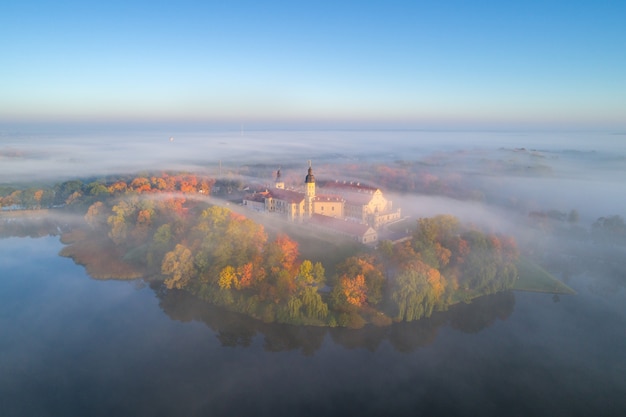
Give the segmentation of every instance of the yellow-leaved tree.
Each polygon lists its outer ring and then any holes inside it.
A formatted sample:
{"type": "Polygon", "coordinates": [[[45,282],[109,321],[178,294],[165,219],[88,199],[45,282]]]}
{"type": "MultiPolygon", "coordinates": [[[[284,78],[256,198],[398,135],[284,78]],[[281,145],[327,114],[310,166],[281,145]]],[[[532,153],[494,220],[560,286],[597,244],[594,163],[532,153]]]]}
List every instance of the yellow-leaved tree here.
{"type": "Polygon", "coordinates": [[[168,289],[182,289],[188,284],[194,274],[193,256],[190,250],[181,244],[177,244],[174,250],[169,252],[164,256],[162,264],[161,272],[169,277],[164,282],[168,289]]]}

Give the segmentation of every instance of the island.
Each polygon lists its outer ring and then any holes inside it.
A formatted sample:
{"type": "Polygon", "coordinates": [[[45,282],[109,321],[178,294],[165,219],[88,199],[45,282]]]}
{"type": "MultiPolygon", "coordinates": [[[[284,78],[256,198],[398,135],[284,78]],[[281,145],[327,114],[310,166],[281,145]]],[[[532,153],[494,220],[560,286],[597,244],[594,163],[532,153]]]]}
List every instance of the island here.
{"type": "Polygon", "coordinates": [[[240,195],[225,199],[232,191],[229,181],[191,173],[166,172],[104,178],[86,182],[74,180],[55,185],[52,189],[4,191],[3,210],[43,209],[80,216],[80,220],[63,228],[62,241],[68,245],[60,253],[84,266],[92,277],[98,279],[143,279],[167,291],[182,291],[208,303],[270,323],[358,328],[367,324],[388,325],[394,322],[419,320],[457,304],[513,288],[528,289],[528,279],[520,286],[520,270],[525,276],[540,277],[544,292],[569,293],[569,289],[536,265],[520,257],[516,242],[511,236],[483,231],[471,225],[465,225],[452,215],[406,219],[380,189],[357,181],[316,179],[311,162],[301,184],[286,185],[279,168],[276,172],[273,185],[260,183],[239,184],[240,195]]]}

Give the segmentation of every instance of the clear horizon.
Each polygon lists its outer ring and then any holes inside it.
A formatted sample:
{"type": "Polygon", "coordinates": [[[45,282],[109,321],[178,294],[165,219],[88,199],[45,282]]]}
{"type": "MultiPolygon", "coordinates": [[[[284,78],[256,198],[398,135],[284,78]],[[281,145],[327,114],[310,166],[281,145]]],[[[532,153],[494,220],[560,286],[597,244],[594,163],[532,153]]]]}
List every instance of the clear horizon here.
{"type": "Polygon", "coordinates": [[[0,69],[0,126],[57,123],[97,124],[182,123],[269,128],[442,129],[587,129],[620,130],[626,128],[626,28],[623,23],[626,5],[613,2],[529,2],[522,4],[468,4],[454,1],[427,5],[398,1],[383,5],[351,2],[298,5],[273,0],[262,4],[244,1],[222,4],[185,1],[174,4],[146,2],[65,2],[58,4],[38,1],[3,5],[0,9],[0,51],[4,61],[0,69]]]}

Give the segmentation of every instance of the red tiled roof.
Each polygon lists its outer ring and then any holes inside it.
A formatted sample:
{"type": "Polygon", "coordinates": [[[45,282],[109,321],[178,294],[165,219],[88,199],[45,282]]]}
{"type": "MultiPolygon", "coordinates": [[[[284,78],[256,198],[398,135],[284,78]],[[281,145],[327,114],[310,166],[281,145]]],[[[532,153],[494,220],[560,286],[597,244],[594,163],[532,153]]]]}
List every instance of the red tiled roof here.
{"type": "Polygon", "coordinates": [[[372,195],[370,194],[354,195],[356,194],[348,194],[345,199],[347,204],[354,205],[367,205],[372,199],[372,195]]]}
{"type": "Polygon", "coordinates": [[[291,203],[299,203],[304,200],[305,195],[300,192],[290,190],[278,189],[272,189],[269,193],[272,198],[290,202],[291,203]]]}
{"type": "Polygon", "coordinates": [[[328,181],[321,186],[324,188],[335,189],[348,192],[357,193],[368,193],[373,194],[379,188],[358,182],[336,181],[328,181]]]}
{"type": "Polygon", "coordinates": [[[256,193],[254,194],[250,194],[245,196],[244,200],[251,201],[259,202],[260,203],[264,203],[266,196],[266,194],[264,193],[256,193]]]}

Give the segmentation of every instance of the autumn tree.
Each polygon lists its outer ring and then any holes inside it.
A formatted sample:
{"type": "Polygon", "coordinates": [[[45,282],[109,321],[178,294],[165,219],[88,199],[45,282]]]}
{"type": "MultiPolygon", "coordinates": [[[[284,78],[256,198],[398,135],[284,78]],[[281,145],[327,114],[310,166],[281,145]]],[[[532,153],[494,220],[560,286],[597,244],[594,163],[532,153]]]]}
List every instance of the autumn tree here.
{"type": "Polygon", "coordinates": [[[212,189],[215,180],[206,178],[204,178],[199,182],[198,187],[198,192],[203,193],[201,194],[209,195],[212,189]]]}
{"type": "Polygon", "coordinates": [[[108,235],[111,239],[116,245],[120,245],[125,242],[127,234],[128,227],[125,220],[124,216],[117,214],[108,217],[107,222],[109,224],[110,228],[108,235]]]}
{"type": "Polygon", "coordinates": [[[113,240],[116,245],[121,245],[126,242],[127,235],[129,228],[127,219],[131,217],[135,211],[136,207],[135,208],[136,200],[122,200],[112,207],[113,214],[107,218],[107,222],[110,226],[109,237],[113,240]]]}
{"type": "Polygon", "coordinates": [[[42,199],[44,195],[44,190],[40,189],[37,189],[33,194],[33,198],[35,202],[37,208],[41,208],[42,203],[42,199]]]}
{"type": "Polygon", "coordinates": [[[366,289],[366,300],[369,305],[376,305],[381,301],[383,296],[383,288],[385,280],[381,269],[382,265],[376,265],[376,261],[374,257],[370,255],[361,255],[348,258],[337,267],[338,274],[343,277],[347,277],[353,279],[359,276],[363,276],[366,289]]]}
{"type": "Polygon", "coordinates": [[[150,181],[152,188],[160,191],[164,191],[167,189],[167,185],[166,181],[162,178],[161,177],[151,176],[150,181]]]}
{"type": "Polygon", "coordinates": [[[229,289],[238,287],[238,280],[235,268],[230,265],[223,268],[219,275],[218,286],[219,284],[220,289],[229,289]]]}
{"type": "Polygon", "coordinates": [[[103,202],[96,202],[89,207],[86,214],[85,214],[84,218],[88,225],[94,230],[99,228],[105,224],[103,217],[104,212],[105,208],[103,202]]]}
{"type": "Polygon", "coordinates": [[[398,273],[403,270],[412,268],[416,261],[419,259],[417,254],[413,247],[409,241],[401,242],[393,246],[393,252],[386,268],[389,274],[388,278],[398,273]]]}
{"type": "Polygon", "coordinates": [[[185,216],[187,212],[185,206],[186,199],[183,197],[172,197],[168,198],[161,202],[162,207],[164,212],[168,213],[168,217],[175,217],[180,218],[185,216]]]}
{"type": "Polygon", "coordinates": [[[12,190],[9,194],[4,197],[2,201],[2,206],[6,206],[21,205],[22,201],[21,197],[22,195],[22,190],[12,190]]]}
{"type": "Polygon", "coordinates": [[[449,215],[441,215],[431,218],[422,218],[418,219],[418,226],[413,235],[412,245],[415,251],[420,254],[422,260],[434,268],[438,268],[445,267],[448,263],[452,254],[450,250],[443,245],[448,244],[459,229],[459,223],[456,217],[449,215]]]}
{"type": "Polygon", "coordinates": [[[254,270],[253,264],[250,262],[235,268],[229,264],[221,270],[219,275],[218,286],[222,289],[235,289],[240,290],[248,288],[252,285],[254,276],[253,274],[254,270]]]}
{"type": "Polygon", "coordinates": [[[117,181],[107,187],[110,194],[111,193],[122,193],[126,191],[127,187],[127,186],[126,182],[122,181],[117,181]]]}
{"type": "Polygon", "coordinates": [[[193,257],[191,251],[186,247],[180,244],[177,244],[173,251],[168,252],[163,259],[161,273],[169,277],[163,282],[168,289],[181,289],[187,286],[195,272],[193,262],[193,257]]]}
{"type": "Polygon", "coordinates": [[[238,287],[242,289],[248,288],[252,286],[254,278],[254,273],[255,271],[253,262],[249,262],[244,264],[237,267],[238,287]]]}
{"type": "Polygon", "coordinates": [[[73,204],[80,200],[80,199],[83,195],[82,192],[78,191],[74,191],[65,201],[65,204],[68,205],[68,206],[73,204]]]}
{"type": "Polygon", "coordinates": [[[297,242],[291,239],[285,234],[279,234],[276,238],[274,242],[276,249],[276,253],[278,256],[277,260],[279,265],[283,269],[287,271],[293,271],[299,254],[298,250],[298,246],[297,242]]]}
{"type": "Polygon", "coordinates": [[[359,307],[365,303],[367,291],[367,288],[364,275],[359,274],[354,277],[349,277],[345,275],[340,278],[339,286],[345,298],[347,303],[359,307]]]}
{"type": "Polygon", "coordinates": [[[145,208],[138,211],[133,231],[133,235],[135,242],[140,243],[145,241],[150,231],[152,224],[154,213],[154,209],[145,208]]]}
{"type": "Polygon", "coordinates": [[[151,190],[151,186],[150,182],[148,178],[141,177],[137,177],[131,182],[130,187],[138,193],[147,192],[151,190]]]}
{"type": "Polygon", "coordinates": [[[180,191],[184,193],[192,193],[196,191],[197,183],[198,185],[198,180],[196,176],[190,174],[188,175],[181,176],[180,181],[180,191]]]}
{"type": "Polygon", "coordinates": [[[265,246],[263,252],[266,269],[271,278],[276,278],[281,271],[285,271],[294,278],[297,272],[296,268],[298,267],[296,263],[298,256],[298,244],[287,236],[283,234],[280,234],[272,241],[265,246]]]}

